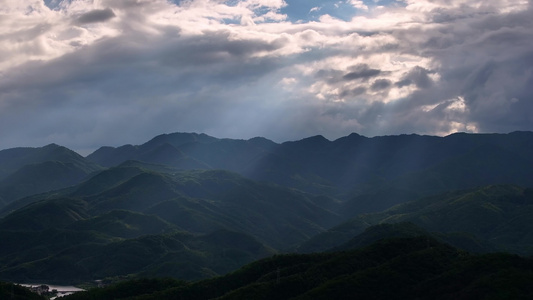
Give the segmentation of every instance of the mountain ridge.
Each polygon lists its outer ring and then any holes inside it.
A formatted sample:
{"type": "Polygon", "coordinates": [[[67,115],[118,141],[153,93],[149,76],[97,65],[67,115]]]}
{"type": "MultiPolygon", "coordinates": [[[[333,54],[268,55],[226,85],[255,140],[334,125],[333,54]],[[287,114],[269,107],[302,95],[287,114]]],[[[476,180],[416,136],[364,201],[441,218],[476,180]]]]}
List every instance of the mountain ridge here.
{"type": "MultiPolygon", "coordinates": [[[[256,180],[265,180],[315,193],[320,193],[339,196],[345,198],[357,193],[361,186],[372,184],[375,180],[391,183],[407,176],[428,177],[422,172],[430,172],[434,167],[478,149],[480,153],[492,147],[503,153],[508,153],[508,157],[500,159],[498,155],[494,155],[501,168],[514,156],[522,158],[515,168],[527,173],[533,166],[533,160],[528,153],[528,147],[533,146],[533,132],[513,132],[508,134],[474,134],[458,133],[442,137],[411,134],[407,135],[368,137],[361,136],[356,133],[331,141],[319,135],[306,138],[300,140],[277,143],[261,138],[262,143],[254,143],[258,138],[246,140],[219,139],[210,137],[203,142],[196,139],[197,134],[175,133],[183,142],[171,144],[189,158],[205,164],[202,168],[209,169],[224,169],[233,171],[256,180]]],[[[497,183],[502,178],[481,178],[479,174],[472,183],[466,180],[462,187],[460,182],[450,182],[448,186],[439,186],[437,177],[425,193],[430,193],[451,188],[471,187],[475,185],[497,183]]],[[[139,146],[130,146],[146,151],[169,140],[171,135],[159,136],[139,146]]],[[[527,185],[533,185],[533,174],[528,173],[525,180],[518,182],[513,177],[508,183],[527,185]]],[[[105,158],[95,154],[102,151],[98,150],[87,156],[88,160],[104,164],[105,158]]],[[[457,171],[450,169],[447,176],[452,178],[458,175],[457,171]]],[[[107,158],[120,155],[107,154],[107,158]]],[[[119,154],[121,147],[114,149],[119,154]]],[[[143,160],[138,155],[135,159],[143,160]]],[[[164,164],[164,159],[157,162],[164,164]]],[[[123,161],[130,158],[124,156],[123,161]]]]}
{"type": "Polygon", "coordinates": [[[38,148],[19,148],[0,152],[0,206],[0,239],[7,244],[0,251],[0,278],[37,279],[48,274],[55,280],[92,280],[99,276],[179,276],[183,279],[204,278],[232,271],[262,255],[295,249],[302,252],[363,247],[380,238],[398,235],[410,238],[420,233],[463,249],[479,252],[505,251],[526,255],[533,253],[530,219],[533,215],[533,158],[530,154],[533,132],[516,132],[508,134],[455,134],[444,137],[409,135],[366,137],[354,134],[331,141],[320,134],[297,141],[278,143],[259,137],[246,140],[214,138],[204,134],[188,133],[161,134],[142,144],[100,148],[85,158],[66,148],[53,144],[38,148]],[[414,225],[397,225],[408,221],[414,225]]]}

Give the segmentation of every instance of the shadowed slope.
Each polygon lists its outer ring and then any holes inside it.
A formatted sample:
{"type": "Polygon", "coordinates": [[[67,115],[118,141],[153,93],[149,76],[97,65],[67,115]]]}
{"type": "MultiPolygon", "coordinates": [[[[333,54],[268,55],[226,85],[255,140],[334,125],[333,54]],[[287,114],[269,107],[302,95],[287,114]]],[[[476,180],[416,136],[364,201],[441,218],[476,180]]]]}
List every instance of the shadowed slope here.
{"type": "MultiPolygon", "coordinates": [[[[309,255],[280,255],[255,262],[225,276],[188,284],[180,282],[160,289],[147,289],[147,293],[141,292],[124,293],[118,299],[199,299],[350,299],[354,297],[364,299],[478,299],[501,298],[526,299],[533,296],[533,289],[529,283],[533,278],[533,262],[529,259],[506,254],[472,255],[441,243],[427,236],[387,239],[378,241],[360,249],[342,252],[313,254],[309,255]]],[[[67,300],[86,299],[94,299],[95,295],[103,296],[115,294],[119,288],[125,292],[124,286],[136,286],[137,280],[102,289],[98,289],[69,296],[67,300]]]]}
{"type": "Polygon", "coordinates": [[[316,236],[301,245],[300,251],[321,251],[344,243],[371,225],[386,223],[411,222],[431,232],[448,233],[467,233],[480,240],[481,244],[488,243],[491,247],[506,251],[522,254],[533,254],[533,224],[529,221],[533,216],[533,193],[532,189],[509,185],[494,185],[480,188],[443,193],[399,205],[380,213],[368,214],[361,215],[316,236]]]}

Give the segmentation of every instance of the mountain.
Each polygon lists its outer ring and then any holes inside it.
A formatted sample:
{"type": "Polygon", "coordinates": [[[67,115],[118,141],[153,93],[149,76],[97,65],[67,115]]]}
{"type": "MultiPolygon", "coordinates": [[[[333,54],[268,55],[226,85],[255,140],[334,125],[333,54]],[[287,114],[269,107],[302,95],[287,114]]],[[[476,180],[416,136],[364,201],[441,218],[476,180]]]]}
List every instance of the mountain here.
{"type": "Polygon", "coordinates": [[[351,299],[355,297],[365,299],[527,299],[533,296],[530,282],[533,278],[533,260],[507,254],[496,254],[474,255],[456,249],[426,236],[417,237],[385,239],[378,241],[360,249],[341,252],[300,255],[291,254],[274,256],[250,264],[228,275],[191,283],[177,282],[172,283],[167,280],[136,280],[100,289],[95,289],[68,296],[65,300],[88,299],[277,299],[351,299]],[[135,288],[142,285],[143,289],[135,288]]]}
{"type": "Polygon", "coordinates": [[[425,196],[452,189],[462,189],[483,185],[505,183],[533,187],[533,159],[528,150],[533,144],[533,132],[514,132],[509,134],[471,134],[459,133],[444,137],[409,135],[385,136],[369,138],[354,134],[331,141],[319,136],[278,144],[263,138],[244,140],[220,139],[198,134],[177,133],[159,136],[139,146],[128,145],[116,148],[104,147],[87,156],[88,160],[107,166],[115,166],[129,159],[167,164],[186,169],[223,169],[233,171],[254,180],[266,181],[316,194],[326,195],[346,200],[346,204],[339,212],[349,217],[366,212],[375,212],[420,196],[425,196]],[[180,165],[174,161],[185,158],[197,164],[180,165]],[[165,147],[164,155],[160,155],[160,147],[165,147]],[[403,195],[398,198],[396,191],[400,191],[403,195]],[[370,197],[380,201],[368,201],[370,197]]]}
{"type": "Polygon", "coordinates": [[[102,168],[96,164],[87,160],[75,152],[64,147],[52,144],[39,148],[13,148],[0,151],[0,204],[6,205],[16,200],[24,197],[67,187],[81,182],[95,172],[100,171],[102,168]]]}
{"type": "MultiPolygon", "coordinates": [[[[42,239],[36,248],[24,249],[20,252],[7,255],[11,260],[3,259],[0,271],[0,278],[20,282],[40,282],[70,284],[77,284],[98,279],[117,276],[170,277],[194,280],[227,273],[247,263],[273,254],[273,250],[266,247],[252,238],[241,233],[222,231],[215,232],[208,235],[194,235],[178,232],[154,235],[143,235],[136,238],[124,239],[114,239],[106,243],[89,239],[87,235],[96,234],[89,231],[65,230],[50,230],[39,234],[48,234],[48,240],[42,239]],[[47,251],[48,255],[39,257],[37,251],[47,251]],[[68,239],[80,235],[85,239],[68,239]],[[61,248],[52,244],[59,243],[61,248]],[[57,239],[65,236],[63,241],[57,239]]],[[[0,235],[7,235],[4,231],[0,235]]]]}
{"type": "Polygon", "coordinates": [[[245,178],[235,173],[221,170],[181,170],[165,166],[130,161],[102,171],[82,183],[68,188],[26,198],[13,202],[0,220],[0,238],[10,245],[0,253],[0,278],[21,281],[35,280],[77,282],[105,277],[133,275],[146,276],[172,276],[185,279],[198,279],[226,273],[258,258],[270,255],[276,250],[288,248],[338,223],[338,215],[325,208],[335,204],[335,200],[322,196],[316,196],[268,183],[260,183],[245,178]]]}
{"type": "Polygon", "coordinates": [[[210,143],[219,139],[202,134],[174,133],[160,135],[140,146],[125,145],[117,148],[109,147],[102,147],[89,155],[87,159],[100,165],[108,167],[118,165],[128,160],[138,160],[150,163],[163,164],[170,165],[176,167],[188,169],[206,169],[210,168],[208,165],[187,156],[178,148],[184,145],[195,142],[202,143],[210,143]]]}
{"type": "MultiPolygon", "coordinates": [[[[50,196],[45,193],[42,197],[43,203],[51,203],[58,198],[77,199],[85,204],[85,213],[93,217],[115,210],[127,210],[140,213],[156,215],[182,229],[194,233],[208,233],[222,228],[246,233],[277,249],[282,249],[301,242],[339,222],[338,216],[328,208],[337,205],[334,199],[321,196],[316,196],[272,184],[256,182],[245,178],[235,173],[219,170],[207,170],[185,171],[137,162],[127,162],[122,165],[101,172],[90,179],[76,186],[50,196]]],[[[16,211],[10,214],[21,220],[17,213],[27,210],[42,202],[36,202],[25,207],[29,202],[23,198],[7,208],[16,211]]],[[[32,197],[31,201],[38,201],[40,197],[32,197]]],[[[9,214],[4,219],[10,220],[9,214]]]]}
{"type": "Polygon", "coordinates": [[[54,144],[50,144],[46,146],[38,148],[14,148],[2,150],[0,152],[0,179],[2,179],[26,165],[36,164],[49,161],[57,161],[66,163],[70,163],[79,168],[91,172],[99,170],[98,166],[88,162],[85,158],[73,151],[65,147],[54,144]]]}
{"type": "Polygon", "coordinates": [[[447,192],[398,205],[380,213],[366,214],[360,215],[323,233],[319,234],[301,245],[298,251],[307,252],[322,251],[342,244],[372,225],[388,223],[410,222],[428,231],[446,234],[454,234],[458,244],[462,242],[472,244],[473,240],[477,239],[482,248],[527,255],[533,254],[533,242],[532,238],[533,226],[529,221],[533,216],[533,189],[510,185],[492,185],[479,188],[447,192]]]}
{"type": "Polygon", "coordinates": [[[160,201],[169,201],[180,195],[162,192],[152,198],[143,196],[130,203],[128,198],[138,191],[157,191],[165,188],[172,189],[173,181],[169,176],[140,169],[133,171],[131,166],[123,170],[119,167],[104,171],[94,177],[95,182],[88,181],[79,185],[79,189],[72,188],[64,190],[61,198],[48,198],[30,203],[0,219],[0,238],[3,242],[0,251],[0,278],[18,282],[78,283],[112,276],[170,276],[192,280],[227,273],[251,261],[273,254],[274,250],[247,234],[228,230],[222,222],[219,227],[208,228],[206,232],[192,233],[183,231],[175,222],[169,222],[154,214],[119,209],[123,207],[133,209],[146,210],[160,201]],[[105,198],[109,196],[112,208],[105,205],[105,198]],[[103,180],[111,186],[101,185],[103,178],[117,180],[103,180]]]}
{"type": "Polygon", "coordinates": [[[421,235],[473,252],[506,251],[526,256],[533,253],[530,222],[533,205],[533,158],[530,154],[533,132],[515,132],[508,134],[455,134],[444,137],[409,135],[387,136],[370,138],[354,134],[331,141],[319,135],[296,141],[278,143],[259,137],[247,140],[221,139],[194,133],[176,133],[160,135],[143,144],[101,148],[84,158],[67,148],[52,144],[41,148],[17,148],[0,151],[0,279],[77,282],[105,277],[171,276],[183,279],[198,279],[224,274],[258,258],[293,249],[300,252],[347,251],[390,237],[414,238],[421,235]]]}
{"type": "Polygon", "coordinates": [[[62,228],[76,221],[89,217],[86,211],[86,202],[76,199],[63,198],[61,199],[55,199],[47,201],[39,201],[15,211],[0,220],[0,228],[3,230],[42,230],[52,228],[62,228]]]}
{"type": "MultiPolygon", "coordinates": [[[[143,172],[137,176],[125,171],[129,178],[100,193],[90,193],[84,200],[73,198],[52,199],[35,202],[1,219],[0,226],[0,238],[10,246],[0,252],[0,262],[5,265],[0,271],[0,278],[13,278],[17,280],[39,279],[46,275],[58,281],[80,281],[120,275],[141,276],[171,276],[184,279],[199,279],[227,273],[246,263],[273,253],[272,248],[264,245],[265,241],[273,245],[285,235],[297,239],[306,228],[298,222],[292,224],[292,232],[277,225],[291,220],[290,214],[279,216],[282,210],[290,212],[291,207],[283,207],[279,210],[269,212],[268,207],[249,198],[249,206],[239,215],[239,207],[230,205],[232,197],[259,196],[239,191],[228,199],[221,196],[241,180],[252,186],[256,184],[235,174],[221,171],[181,171],[180,175],[143,172]],[[160,194],[151,199],[164,199],[173,192],[180,192],[179,198],[163,201],[151,207],[133,198],[140,183],[156,184],[154,188],[140,188],[144,190],[157,190],[160,194]],[[120,203],[137,208],[139,212],[110,209],[102,205],[110,196],[114,205],[120,203]],[[253,204],[259,205],[260,215],[252,210],[253,204]],[[235,222],[246,224],[246,228],[237,226],[235,222]],[[137,182],[138,176],[149,176],[137,182]],[[260,218],[275,220],[273,224],[260,218]],[[281,235],[280,230],[289,231],[281,235]]],[[[391,238],[410,239],[425,236],[427,244],[431,240],[452,245],[461,249],[476,252],[505,251],[527,255],[531,255],[531,219],[533,211],[533,193],[531,189],[510,185],[495,185],[481,188],[449,192],[405,203],[380,213],[364,214],[313,237],[296,249],[300,252],[349,251],[366,247],[380,240],[391,238]]],[[[299,206],[294,209],[305,216],[305,208],[299,206]]],[[[117,167],[109,170],[115,172],[122,167],[117,167]]],[[[268,188],[260,193],[269,193],[268,188]]]]}
{"type": "Polygon", "coordinates": [[[496,248],[488,242],[477,239],[474,235],[461,232],[444,233],[440,232],[430,232],[410,222],[401,222],[399,223],[384,223],[368,227],[361,233],[352,238],[343,244],[327,250],[329,252],[334,252],[345,251],[362,248],[380,240],[392,238],[412,238],[422,236],[430,237],[438,241],[455,247],[464,250],[475,253],[482,253],[497,252],[496,248]]]}
{"type": "Polygon", "coordinates": [[[69,224],[67,228],[77,231],[96,231],[113,237],[117,237],[126,239],[131,238],[136,238],[145,235],[173,232],[177,227],[164,220],[154,215],[149,215],[123,210],[114,210],[91,218],[85,218],[69,224]]]}

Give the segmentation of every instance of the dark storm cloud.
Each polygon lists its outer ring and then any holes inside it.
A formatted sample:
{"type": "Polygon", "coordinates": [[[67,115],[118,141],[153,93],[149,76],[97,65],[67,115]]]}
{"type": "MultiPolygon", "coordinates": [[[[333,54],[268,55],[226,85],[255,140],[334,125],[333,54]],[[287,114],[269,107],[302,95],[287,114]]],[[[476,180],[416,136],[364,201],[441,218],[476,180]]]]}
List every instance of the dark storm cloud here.
{"type": "Polygon", "coordinates": [[[471,112],[471,119],[479,123],[482,130],[487,131],[507,131],[513,128],[521,128],[526,129],[531,126],[533,107],[532,99],[533,91],[533,78],[531,74],[533,73],[533,51],[531,53],[500,62],[490,61],[469,73],[462,88],[463,93],[471,112]]]}
{"type": "Polygon", "coordinates": [[[93,10],[83,14],[76,19],[75,23],[80,24],[96,23],[101,22],[105,22],[117,16],[115,14],[110,8],[105,8],[107,9],[99,9],[93,10]]]}
{"type": "MultiPolygon", "coordinates": [[[[315,78],[319,80],[323,80],[331,85],[336,85],[340,83],[354,81],[359,80],[364,82],[374,77],[378,76],[381,72],[381,70],[375,69],[370,68],[367,64],[358,64],[347,68],[351,72],[346,73],[346,71],[333,69],[321,69],[317,71],[314,75],[315,78]]],[[[344,91],[340,94],[343,96],[351,95],[355,95],[363,90],[355,88],[357,89],[343,89],[344,91]]],[[[366,88],[362,87],[366,92],[366,88]]]]}
{"type": "Polygon", "coordinates": [[[395,84],[400,87],[407,86],[413,84],[420,88],[427,88],[431,86],[432,82],[431,78],[427,75],[430,73],[427,69],[417,66],[412,68],[409,72],[404,75],[400,81],[395,84]]]}
{"type": "Polygon", "coordinates": [[[358,87],[356,88],[347,90],[343,90],[339,96],[342,98],[349,97],[353,97],[365,94],[367,90],[365,87],[358,87]]]}
{"type": "Polygon", "coordinates": [[[396,80],[394,85],[399,88],[418,88],[408,96],[385,105],[380,113],[383,122],[373,124],[374,128],[379,127],[388,132],[414,132],[423,133],[472,130],[484,132],[507,132],[515,130],[533,130],[533,87],[532,83],[533,65],[532,53],[533,45],[533,36],[531,30],[533,17],[531,9],[527,11],[520,11],[497,15],[492,12],[466,12],[459,9],[448,9],[446,19],[440,14],[438,21],[441,25],[425,32],[415,28],[396,30],[393,34],[404,41],[404,46],[408,53],[422,53],[433,60],[435,68],[430,69],[419,66],[412,68],[396,80]],[[432,128],[428,131],[424,132],[424,128],[432,128]]]}
{"type": "Polygon", "coordinates": [[[530,10],[497,17],[487,17],[474,20],[467,24],[478,30],[484,29],[482,33],[472,37],[471,41],[464,43],[462,48],[443,53],[437,53],[438,57],[442,62],[443,67],[441,71],[442,77],[441,85],[446,84],[451,89],[456,89],[464,97],[469,114],[469,121],[477,123],[480,131],[499,132],[505,132],[515,130],[529,130],[533,128],[531,114],[533,110],[533,88],[531,84],[533,71],[533,35],[530,29],[533,25],[531,8],[530,10]]]}
{"type": "Polygon", "coordinates": [[[388,88],[392,85],[392,81],[391,81],[387,79],[377,79],[372,83],[371,88],[374,91],[379,91],[384,90],[388,88]]]}
{"type": "Polygon", "coordinates": [[[270,88],[276,83],[264,79],[280,66],[276,58],[256,58],[247,63],[242,59],[264,51],[275,51],[287,43],[285,39],[263,40],[231,40],[228,31],[209,32],[201,36],[182,37],[174,32],[162,31],[163,35],[149,36],[138,34],[123,35],[103,40],[75,52],[47,62],[30,62],[19,67],[0,83],[0,98],[4,107],[9,106],[11,110],[0,111],[0,120],[10,126],[0,127],[0,134],[7,139],[11,135],[9,128],[17,128],[26,132],[26,137],[38,145],[48,143],[52,139],[64,145],[84,144],[89,148],[101,146],[103,140],[112,141],[112,145],[141,142],[161,132],[184,131],[202,131],[225,136],[220,127],[238,138],[238,132],[245,132],[241,125],[245,123],[250,130],[265,125],[261,120],[268,112],[268,108],[263,109],[261,114],[256,114],[257,102],[245,101],[253,91],[261,95],[274,93],[263,88],[263,82],[270,88]],[[264,81],[257,84],[252,82],[260,77],[264,81]],[[51,132],[62,132],[62,135],[50,135],[51,132]],[[16,117],[12,113],[18,107],[19,112],[16,117]],[[250,86],[243,89],[242,84],[250,86]]]}
{"type": "Polygon", "coordinates": [[[257,15],[258,8],[281,3],[272,0],[237,2],[230,6],[224,1],[178,1],[181,6],[160,0],[105,0],[96,4],[82,1],[64,2],[53,12],[43,11],[43,17],[32,23],[23,4],[19,16],[3,23],[14,27],[0,32],[0,133],[2,146],[39,145],[53,142],[77,148],[93,148],[105,144],[140,143],[160,133],[178,131],[205,132],[216,136],[245,138],[260,135],[280,141],[320,134],[332,139],[354,132],[369,136],[400,133],[445,134],[455,131],[502,132],[533,129],[533,15],[507,0],[495,0],[478,7],[461,0],[425,0],[404,2],[406,7],[400,5],[378,8],[347,21],[326,17],[313,22],[264,21],[266,17],[257,15]],[[242,19],[251,20],[242,25],[233,22],[242,19]]]}
{"type": "Polygon", "coordinates": [[[370,67],[366,64],[361,64],[351,67],[352,71],[342,76],[342,79],[348,81],[360,79],[366,80],[373,77],[377,76],[382,72],[380,71],[382,70],[369,68],[370,67]]]}
{"type": "Polygon", "coordinates": [[[166,43],[163,51],[160,53],[162,62],[166,65],[173,65],[180,66],[187,65],[196,66],[209,65],[221,62],[222,63],[238,60],[242,65],[242,59],[245,59],[259,52],[270,52],[282,48],[290,42],[287,39],[281,38],[270,41],[266,41],[259,39],[237,40],[231,40],[229,31],[225,30],[221,31],[207,31],[201,36],[186,37],[182,38],[174,44],[166,43]]]}

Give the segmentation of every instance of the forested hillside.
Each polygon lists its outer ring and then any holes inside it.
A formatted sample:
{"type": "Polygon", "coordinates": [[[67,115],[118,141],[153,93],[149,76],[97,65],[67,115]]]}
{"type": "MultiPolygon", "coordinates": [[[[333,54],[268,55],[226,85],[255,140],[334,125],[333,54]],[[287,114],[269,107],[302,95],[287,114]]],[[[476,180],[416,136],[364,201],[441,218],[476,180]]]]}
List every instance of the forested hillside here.
{"type": "MultiPolygon", "coordinates": [[[[181,285],[184,292],[195,286],[187,281],[220,277],[256,260],[284,253],[317,253],[309,256],[290,256],[299,260],[331,258],[334,252],[351,251],[391,238],[415,239],[422,235],[454,253],[478,253],[507,252],[527,256],[533,254],[532,226],[529,221],[533,216],[533,159],[529,152],[533,143],[533,132],[517,132],[509,134],[456,134],[445,137],[406,135],[368,138],[355,134],[331,141],[319,136],[279,144],[263,138],[245,140],[219,139],[202,134],[178,133],[161,135],[143,144],[100,148],[85,158],[64,147],[52,144],[41,148],[15,148],[0,151],[0,281],[80,284],[91,281],[169,277],[185,281],[164,283],[181,285]]],[[[294,283],[295,297],[321,297],[323,292],[304,288],[297,277],[308,281],[319,273],[284,278],[281,271],[280,280],[287,289],[294,283]]],[[[259,293],[265,287],[257,277],[250,287],[241,287],[244,295],[259,293]]],[[[328,276],[323,283],[326,291],[331,284],[328,276]]],[[[303,271],[299,266],[290,273],[303,271]]],[[[312,268],[331,268],[321,265],[312,268]]],[[[379,264],[372,267],[383,270],[379,264]]]]}
{"type": "Polygon", "coordinates": [[[527,299],[533,296],[533,289],[529,283],[533,278],[533,263],[531,259],[505,254],[472,255],[441,243],[427,236],[381,240],[363,248],[341,252],[300,255],[280,255],[258,261],[225,276],[193,283],[173,282],[166,280],[144,280],[127,282],[101,289],[96,289],[67,297],[68,300],[103,299],[301,299],[422,299],[527,299]]]}

